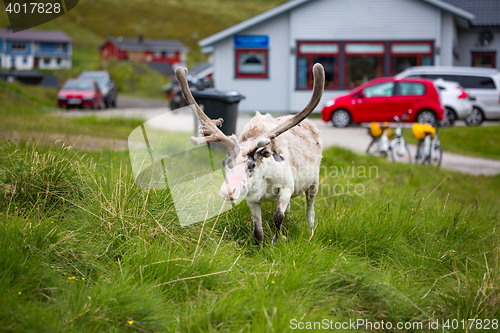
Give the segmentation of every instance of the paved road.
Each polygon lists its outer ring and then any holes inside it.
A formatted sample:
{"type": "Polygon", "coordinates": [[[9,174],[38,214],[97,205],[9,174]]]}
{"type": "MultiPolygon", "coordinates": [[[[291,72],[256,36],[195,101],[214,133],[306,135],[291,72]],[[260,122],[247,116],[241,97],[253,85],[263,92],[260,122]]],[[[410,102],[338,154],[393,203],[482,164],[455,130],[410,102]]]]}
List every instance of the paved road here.
{"type": "MultiPolygon", "coordinates": [[[[171,131],[190,132],[194,132],[194,118],[189,110],[173,113],[168,107],[157,101],[145,101],[151,104],[142,104],[144,100],[121,98],[118,103],[122,105],[144,105],[144,107],[136,108],[122,108],[94,111],[78,110],[67,112],[63,111],[59,113],[68,116],[79,116],[93,114],[101,116],[114,116],[139,117],[150,121],[151,126],[171,131]]],[[[325,123],[319,119],[311,119],[317,126],[321,133],[321,137],[325,147],[334,146],[338,146],[352,150],[360,153],[364,153],[371,139],[367,132],[366,128],[360,126],[341,129],[333,128],[330,123],[325,123]]],[[[442,162],[442,167],[455,171],[477,175],[494,175],[500,173],[500,160],[478,158],[446,152],[444,152],[442,162]]],[[[248,114],[240,114],[238,118],[237,127],[237,134],[241,133],[246,123],[250,120],[252,115],[248,114]]],[[[410,150],[413,158],[415,155],[416,147],[410,144],[410,150]]]]}

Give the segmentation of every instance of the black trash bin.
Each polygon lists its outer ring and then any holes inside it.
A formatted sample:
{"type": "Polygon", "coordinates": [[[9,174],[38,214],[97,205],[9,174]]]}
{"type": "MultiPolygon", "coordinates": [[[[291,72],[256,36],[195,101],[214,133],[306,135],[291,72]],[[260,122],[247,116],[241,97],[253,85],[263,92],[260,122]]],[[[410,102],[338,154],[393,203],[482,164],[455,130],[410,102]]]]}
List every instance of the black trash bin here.
{"type": "Polygon", "coordinates": [[[224,122],[220,128],[223,133],[227,135],[236,134],[236,124],[238,112],[238,102],[246,97],[235,91],[226,91],[209,88],[211,89],[193,90],[192,94],[196,101],[200,106],[203,105],[203,109],[205,113],[209,118],[214,119],[223,118],[224,122]]]}

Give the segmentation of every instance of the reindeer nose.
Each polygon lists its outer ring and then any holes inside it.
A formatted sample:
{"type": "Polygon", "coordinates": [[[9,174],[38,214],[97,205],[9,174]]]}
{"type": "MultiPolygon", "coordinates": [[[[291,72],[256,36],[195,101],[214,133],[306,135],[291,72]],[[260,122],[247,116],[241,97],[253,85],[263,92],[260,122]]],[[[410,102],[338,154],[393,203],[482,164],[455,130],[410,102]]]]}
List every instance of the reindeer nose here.
{"type": "Polygon", "coordinates": [[[238,188],[235,186],[230,186],[224,185],[226,186],[222,186],[220,190],[220,193],[223,197],[231,199],[238,199],[239,193],[238,188]]]}

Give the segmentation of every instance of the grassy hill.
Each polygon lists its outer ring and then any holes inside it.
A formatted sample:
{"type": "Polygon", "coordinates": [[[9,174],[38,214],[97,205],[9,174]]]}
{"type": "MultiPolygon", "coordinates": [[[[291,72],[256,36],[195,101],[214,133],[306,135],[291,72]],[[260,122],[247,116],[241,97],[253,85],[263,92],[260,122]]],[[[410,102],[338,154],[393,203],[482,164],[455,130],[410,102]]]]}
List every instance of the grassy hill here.
{"type": "MultiPolygon", "coordinates": [[[[79,3],[75,8],[65,15],[55,20],[38,27],[42,29],[59,29],[64,31],[74,39],[74,66],[80,69],[97,64],[98,58],[97,48],[106,38],[119,36],[134,38],[140,34],[148,38],[160,38],[179,39],[188,45],[191,49],[188,58],[188,64],[192,65],[204,59],[197,44],[199,40],[284,2],[286,0],[261,0],[249,1],[227,0],[152,0],[147,2],[135,0],[86,0],[79,3]]],[[[8,26],[8,20],[3,3],[0,6],[0,26],[8,26]]]]}

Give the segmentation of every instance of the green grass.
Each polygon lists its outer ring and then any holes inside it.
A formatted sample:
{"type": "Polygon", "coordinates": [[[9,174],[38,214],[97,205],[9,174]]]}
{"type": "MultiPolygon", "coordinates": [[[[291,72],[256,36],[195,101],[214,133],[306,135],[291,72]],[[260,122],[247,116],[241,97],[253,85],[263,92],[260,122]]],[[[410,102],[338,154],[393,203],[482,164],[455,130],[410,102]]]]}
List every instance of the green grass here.
{"type": "Polygon", "coordinates": [[[28,138],[34,133],[40,135],[65,134],[73,136],[84,135],[93,137],[126,140],[133,129],[142,124],[144,120],[136,118],[124,118],[116,117],[110,118],[93,116],[77,117],[63,117],[54,113],[60,110],[55,108],[56,94],[55,90],[15,83],[10,84],[0,81],[0,99],[2,103],[0,110],[0,115],[3,119],[0,123],[0,132],[8,136],[19,132],[23,137],[28,138]]]}
{"type": "Polygon", "coordinates": [[[245,202],[216,218],[186,227],[179,227],[169,190],[143,190],[135,186],[126,157],[112,152],[88,155],[70,150],[4,142],[1,147],[0,182],[0,272],[2,303],[0,321],[4,331],[168,331],[199,332],[224,331],[281,332],[290,331],[290,320],[319,321],[325,318],[336,321],[362,318],[371,321],[428,323],[428,319],[498,318],[500,314],[499,235],[500,200],[497,196],[500,177],[473,177],[432,168],[394,164],[368,156],[361,156],[342,149],[329,149],[324,152],[320,193],[316,205],[316,235],[309,240],[305,220],[305,199],[295,198],[283,224],[288,240],[271,247],[273,204],[263,205],[265,243],[262,251],[254,244],[250,213],[245,202]],[[356,166],[356,175],[338,176],[335,169],[356,166]],[[335,195],[324,191],[336,184],[344,185],[344,194],[335,195]],[[355,184],[364,185],[364,195],[348,195],[345,189],[356,190],[355,184]],[[372,168],[371,177],[363,178],[360,167],[372,168]]]}
{"type": "MultiPolygon", "coordinates": [[[[450,127],[440,128],[439,132],[438,132],[443,150],[455,153],[479,157],[491,158],[496,159],[500,159],[500,149],[498,143],[500,140],[500,126],[479,126],[477,127],[450,127]]],[[[410,129],[406,129],[403,133],[406,140],[410,143],[415,144],[419,143],[413,136],[410,129]]]]}
{"type": "MultiPolygon", "coordinates": [[[[128,332],[139,331],[162,332],[292,332],[291,320],[320,323],[324,318],[336,322],[361,319],[394,323],[413,322],[428,332],[428,320],[500,318],[500,268],[499,263],[500,177],[470,176],[432,167],[398,164],[338,148],[325,149],[321,168],[320,191],[315,205],[316,219],[315,235],[310,240],[306,225],[304,196],[294,199],[284,221],[284,232],[288,239],[272,246],[274,203],[263,204],[264,245],[262,251],[254,242],[250,211],[244,202],[217,217],[185,227],[180,226],[169,190],[143,190],[134,183],[128,151],[76,151],[66,145],[0,140],[0,325],[5,332],[128,332]]],[[[18,131],[24,133],[85,134],[97,139],[124,139],[143,120],[136,119],[70,118],[54,116],[49,105],[52,97],[44,89],[1,84],[0,91],[2,121],[0,131],[18,131]]],[[[183,137],[175,133],[165,133],[168,142],[179,145],[183,137]]]]}

